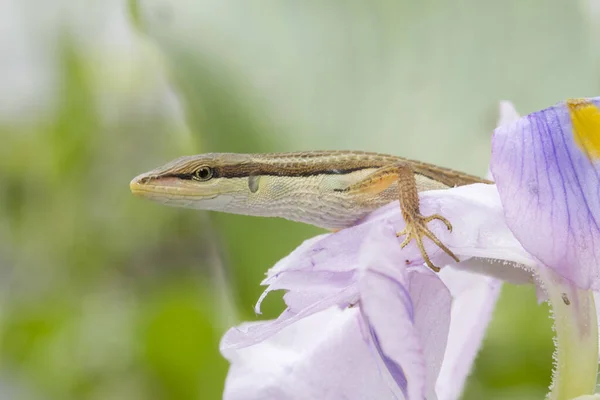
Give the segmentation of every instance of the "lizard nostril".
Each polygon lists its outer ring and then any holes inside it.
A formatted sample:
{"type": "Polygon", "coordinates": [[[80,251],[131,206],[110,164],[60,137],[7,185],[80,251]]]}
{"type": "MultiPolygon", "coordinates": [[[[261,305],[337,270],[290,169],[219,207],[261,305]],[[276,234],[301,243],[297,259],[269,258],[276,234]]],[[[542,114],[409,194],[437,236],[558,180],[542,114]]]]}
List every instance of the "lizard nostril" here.
{"type": "Polygon", "coordinates": [[[152,180],[152,176],[145,175],[147,176],[139,176],[134,178],[130,183],[130,189],[135,192],[135,191],[140,189],[140,186],[144,185],[148,183],[152,180]]]}

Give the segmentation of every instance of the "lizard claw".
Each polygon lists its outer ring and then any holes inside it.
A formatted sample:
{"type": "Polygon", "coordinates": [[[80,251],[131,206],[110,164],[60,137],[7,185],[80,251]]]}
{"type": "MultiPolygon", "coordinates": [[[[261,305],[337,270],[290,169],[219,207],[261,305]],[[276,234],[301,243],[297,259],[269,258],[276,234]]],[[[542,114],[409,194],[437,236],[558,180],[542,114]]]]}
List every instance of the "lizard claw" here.
{"type": "Polygon", "coordinates": [[[438,220],[444,223],[449,231],[452,232],[453,228],[450,222],[444,217],[438,214],[435,214],[430,216],[422,218],[424,223],[428,223],[434,220],[438,220]]]}
{"type": "Polygon", "coordinates": [[[412,239],[411,235],[407,235],[406,233],[406,229],[401,232],[396,234],[397,237],[404,235],[406,235],[406,236],[404,240],[401,244],[401,248],[403,248],[407,246],[410,242],[412,239]]]}
{"type": "Polygon", "coordinates": [[[398,237],[405,236],[405,240],[401,243],[401,247],[403,248],[414,239],[427,266],[435,272],[439,272],[440,268],[436,267],[431,261],[425,249],[423,242],[423,237],[427,237],[437,245],[442,250],[456,261],[460,261],[457,256],[440,241],[430,230],[426,224],[431,221],[438,220],[444,223],[449,231],[452,231],[452,225],[448,220],[439,214],[435,214],[427,217],[418,214],[415,216],[404,216],[406,223],[405,228],[400,232],[395,235],[398,237]]]}

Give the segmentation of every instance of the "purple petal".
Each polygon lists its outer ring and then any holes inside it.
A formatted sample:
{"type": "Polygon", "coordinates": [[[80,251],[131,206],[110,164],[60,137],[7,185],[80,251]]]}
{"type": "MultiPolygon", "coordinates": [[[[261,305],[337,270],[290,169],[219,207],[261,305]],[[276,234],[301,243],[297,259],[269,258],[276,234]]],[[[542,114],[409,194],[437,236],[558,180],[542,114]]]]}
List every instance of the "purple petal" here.
{"type": "Polygon", "coordinates": [[[598,107],[599,99],[591,101],[574,101],[563,103],[529,115],[511,124],[500,127],[495,132],[493,143],[492,172],[496,181],[509,227],[525,249],[559,274],[584,288],[600,289],[600,162],[600,111],[598,107]]]}
{"type": "Polygon", "coordinates": [[[362,334],[362,328],[358,309],[344,309],[332,308],[306,318],[283,330],[262,343],[247,348],[226,350],[222,353],[231,363],[225,386],[224,400],[317,399],[390,399],[393,395],[378,370],[378,366],[374,356],[362,334]]]}

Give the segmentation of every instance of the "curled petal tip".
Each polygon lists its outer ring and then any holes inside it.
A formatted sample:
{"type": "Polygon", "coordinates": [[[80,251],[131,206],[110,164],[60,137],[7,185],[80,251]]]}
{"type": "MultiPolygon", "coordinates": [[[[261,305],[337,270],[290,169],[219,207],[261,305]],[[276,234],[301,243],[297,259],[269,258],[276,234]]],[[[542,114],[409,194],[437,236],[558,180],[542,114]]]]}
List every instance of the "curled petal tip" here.
{"type": "Polygon", "coordinates": [[[512,102],[505,100],[500,101],[499,108],[499,116],[497,126],[505,125],[515,121],[520,118],[520,116],[512,102]]]}

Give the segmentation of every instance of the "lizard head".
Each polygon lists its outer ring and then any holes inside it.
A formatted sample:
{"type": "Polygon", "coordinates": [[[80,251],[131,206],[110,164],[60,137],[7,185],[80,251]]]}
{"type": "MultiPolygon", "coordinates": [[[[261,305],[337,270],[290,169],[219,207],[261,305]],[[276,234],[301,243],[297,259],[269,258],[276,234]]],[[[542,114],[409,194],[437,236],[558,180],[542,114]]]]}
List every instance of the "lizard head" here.
{"type": "Polygon", "coordinates": [[[248,173],[244,168],[250,161],[250,156],[241,154],[229,154],[209,153],[198,155],[181,157],[155,169],[135,177],[130,183],[130,189],[134,195],[142,197],[168,205],[190,208],[220,211],[225,211],[237,202],[246,200],[251,192],[248,173]]]}

